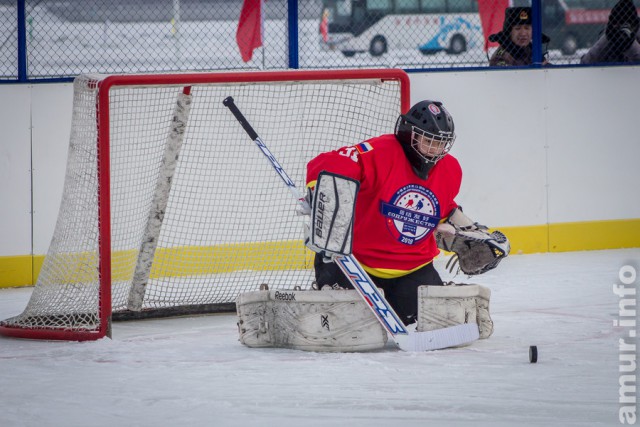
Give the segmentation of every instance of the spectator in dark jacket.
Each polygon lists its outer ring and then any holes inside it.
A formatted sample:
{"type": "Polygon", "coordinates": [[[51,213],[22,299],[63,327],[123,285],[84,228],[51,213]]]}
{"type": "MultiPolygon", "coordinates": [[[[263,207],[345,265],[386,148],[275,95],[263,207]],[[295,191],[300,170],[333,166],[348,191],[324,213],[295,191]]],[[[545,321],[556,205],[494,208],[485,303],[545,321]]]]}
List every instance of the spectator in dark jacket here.
{"type": "Polygon", "coordinates": [[[581,59],[581,63],[586,64],[614,62],[635,62],[640,61],[640,20],[638,16],[637,10],[632,0],[620,0],[612,9],[610,13],[608,22],[604,33],[581,59]]]}
{"type": "MultiPolygon", "coordinates": [[[[489,36],[489,41],[496,42],[500,44],[499,48],[494,52],[489,61],[489,65],[494,66],[509,66],[528,65],[532,63],[532,16],[530,7],[514,7],[505,9],[505,19],[503,23],[503,31],[489,36]]],[[[551,39],[542,33],[542,43],[548,43],[551,39]]],[[[542,63],[548,64],[546,57],[542,63]]]]}

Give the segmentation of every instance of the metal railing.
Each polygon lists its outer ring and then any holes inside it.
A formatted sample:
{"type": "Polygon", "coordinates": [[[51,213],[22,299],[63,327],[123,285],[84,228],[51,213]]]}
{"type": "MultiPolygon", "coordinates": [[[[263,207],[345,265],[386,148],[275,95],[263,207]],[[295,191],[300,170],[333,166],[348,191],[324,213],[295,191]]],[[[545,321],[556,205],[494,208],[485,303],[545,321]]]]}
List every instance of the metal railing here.
{"type": "MultiPolygon", "coordinates": [[[[258,69],[396,67],[408,70],[477,68],[490,66],[490,57],[502,48],[515,57],[523,53],[516,48],[513,52],[489,40],[491,34],[500,34],[505,22],[505,6],[531,6],[530,17],[517,17],[532,27],[532,44],[515,65],[530,67],[553,65],[577,65],[593,45],[606,44],[602,53],[591,62],[624,63],[640,61],[633,54],[636,45],[640,53],[636,6],[624,7],[610,0],[440,0],[265,0],[245,0],[249,9],[262,6],[261,44],[252,51],[251,60],[243,60],[236,40],[256,34],[253,27],[237,32],[244,0],[0,0],[0,82],[69,79],[81,73],[129,73],[258,69]],[[619,13],[614,26],[612,8],[619,13]],[[543,34],[552,40],[543,44],[543,34]]],[[[509,31],[505,31],[500,43],[509,44],[509,31]]],[[[511,64],[494,61],[500,65],[511,64]]]]}

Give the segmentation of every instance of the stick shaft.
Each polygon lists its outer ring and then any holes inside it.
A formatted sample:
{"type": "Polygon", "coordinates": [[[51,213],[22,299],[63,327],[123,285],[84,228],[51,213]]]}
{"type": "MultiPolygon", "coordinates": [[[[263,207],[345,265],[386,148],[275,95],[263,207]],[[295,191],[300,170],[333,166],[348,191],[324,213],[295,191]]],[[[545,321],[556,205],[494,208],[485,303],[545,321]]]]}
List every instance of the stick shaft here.
{"type": "Polygon", "coordinates": [[[309,205],[302,194],[295,185],[294,181],[289,176],[273,154],[248,121],[236,105],[232,97],[229,96],[223,100],[223,105],[227,107],[238,121],[249,136],[260,149],[270,162],[276,172],[281,178],[287,187],[306,212],[310,211],[309,205]]]}

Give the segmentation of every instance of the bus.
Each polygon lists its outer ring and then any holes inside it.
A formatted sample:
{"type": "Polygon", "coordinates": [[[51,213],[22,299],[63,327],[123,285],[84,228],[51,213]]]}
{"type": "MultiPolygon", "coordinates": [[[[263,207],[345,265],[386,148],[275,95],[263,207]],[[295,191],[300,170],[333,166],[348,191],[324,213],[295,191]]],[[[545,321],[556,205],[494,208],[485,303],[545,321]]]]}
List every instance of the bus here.
{"type": "Polygon", "coordinates": [[[468,50],[483,47],[484,41],[477,0],[323,0],[323,9],[320,27],[320,44],[323,51],[339,51],[349,58],[357,53],[366,52],[375,57],[381,56],[390,50],[407,49],[416,49],[426,55],[442,51],[452,54],[459,54],[468,50]]]}

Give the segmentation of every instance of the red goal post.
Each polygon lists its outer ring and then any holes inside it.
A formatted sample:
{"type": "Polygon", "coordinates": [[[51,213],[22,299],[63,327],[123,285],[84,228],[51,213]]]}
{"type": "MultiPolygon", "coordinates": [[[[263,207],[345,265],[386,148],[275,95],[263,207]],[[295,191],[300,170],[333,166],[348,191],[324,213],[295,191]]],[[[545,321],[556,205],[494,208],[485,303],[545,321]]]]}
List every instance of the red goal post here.
{"type": "Polygon", "coordinates": [[[94,340],[110,335],[111,320],[235,310],[236,295],[268,282],[271,289],[309,288],[313,279],[312,253],[303,246],[301,220],[285,187],[221,102],[232,95],[296,183],[303,186],[306,163],[318,153],[358,142],[383,133],[391,133],[398,115],[409,110],[409,79],[405,71],[392,69],[197,73],[141,75],[79,75],[74,81],[73,117],[63,195],[54,234],[30,301],[22,314],[0,321],[0,334],[22,338],[74,340],[94,340]]]}

